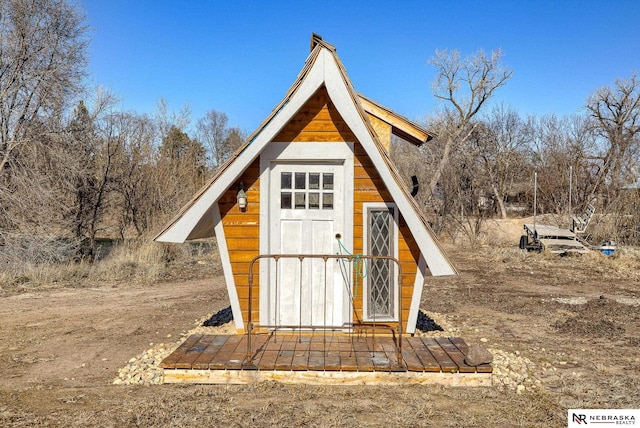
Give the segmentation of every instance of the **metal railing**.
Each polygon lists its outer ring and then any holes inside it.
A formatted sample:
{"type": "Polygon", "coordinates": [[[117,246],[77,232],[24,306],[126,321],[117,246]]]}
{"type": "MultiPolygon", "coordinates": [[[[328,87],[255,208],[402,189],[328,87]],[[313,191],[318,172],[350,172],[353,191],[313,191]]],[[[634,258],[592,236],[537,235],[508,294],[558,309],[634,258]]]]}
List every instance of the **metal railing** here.
{"type": "MultiPolygon", "coordinates": [[[[396,339],[396,355],[398,366],[403,365],[402,352],[402,337],[403,333],[402,310],[402,273],[400,263],[396,258],[389,256],[381,256],[326,254],[265,254],[254,257],[250,262],[248,278],[248,313],[246,325],[247,345],[246,359],[244,363],[246,367],[253,367],[253,357],[252,336],[254,329],[268,329],[275,333],[279,330],[297,330],[301,340],[302,330],[323,330],[326,339],[326,330],[349,330],[350,334],[355,329],[362,329],[371,328],[373,332],[373,346],[375,350],[375,332],[377,328],[389,328],[396,339]],[[395,264],[396,269],[389,272],[397,273],[397,291],[394,296],[397,300],[397,321],[381,320],[377,323],[375,315],[372,321],[364,321],[358,320],[354,322],[353,317],[358,315],[355,309],[351,275],[357,268],[357,263],[363,263],[370,260],[373,265],[379,260],[387,260],[395,264]],[[302,290],[305,282],[311,286],[311,278],[303,278],[302,262],[306,259],[321,259],[324,263],[325,300],[324,307],[324,325],[303,325],[302,320],[302,290]],[[275,291],[276,297],[275,324],[264,324],[254,323],[252,318],[253,312],[254,265],[261,259],[271,259],[275,261],[275,291]],[[299,313],[299,323],[283,325],[277,322],[279,315],[277,306],[279,298],[277,289],[278,285],[278,262],[283,259],[297,259],[300,263],[300,272],[298,281],[300,306],[299,313]],[[332,326],[326,325],[326,300],[327,264],[329,260],[335,260],[339,263],[348,297],[349,321],[341,326],[332,326]],[[396,323],[395,330],[384,321],[396,323]],[[344,268],[344,263],[348,263],[347,268],[344,268]]],[[[363,311],[366,297],[363,292],[363,311]]],[[[357,285],[357,271],[354,276],[357,285]]]]}

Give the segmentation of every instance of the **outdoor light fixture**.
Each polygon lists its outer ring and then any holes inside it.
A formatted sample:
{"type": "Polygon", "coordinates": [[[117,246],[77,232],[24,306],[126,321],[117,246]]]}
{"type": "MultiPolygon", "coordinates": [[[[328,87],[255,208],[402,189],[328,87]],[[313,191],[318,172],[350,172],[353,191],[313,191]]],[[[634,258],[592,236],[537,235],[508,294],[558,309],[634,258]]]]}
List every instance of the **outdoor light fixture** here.
{"type": "Polygon", "coordinates": [[[244,189],[243,183],[240,183],[239,188],[237,195],[237,201],[240,211],[244,212],[246,210],[247,204],[247,195],[244,189]]]}

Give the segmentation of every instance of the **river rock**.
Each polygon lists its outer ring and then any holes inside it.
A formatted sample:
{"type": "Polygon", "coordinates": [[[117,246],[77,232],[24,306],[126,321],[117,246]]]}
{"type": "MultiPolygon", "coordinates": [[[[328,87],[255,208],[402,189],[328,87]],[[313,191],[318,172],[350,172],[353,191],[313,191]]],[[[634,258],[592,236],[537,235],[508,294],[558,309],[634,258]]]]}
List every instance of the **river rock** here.
{"type": "Polygon", "coordinates": [[[493,362],[493,356],[484,346],[473,344],[469,346],[467,354],[465,357],[465,363],[470,366],[474,367],[483,364],[487,364],[493,362]]]}

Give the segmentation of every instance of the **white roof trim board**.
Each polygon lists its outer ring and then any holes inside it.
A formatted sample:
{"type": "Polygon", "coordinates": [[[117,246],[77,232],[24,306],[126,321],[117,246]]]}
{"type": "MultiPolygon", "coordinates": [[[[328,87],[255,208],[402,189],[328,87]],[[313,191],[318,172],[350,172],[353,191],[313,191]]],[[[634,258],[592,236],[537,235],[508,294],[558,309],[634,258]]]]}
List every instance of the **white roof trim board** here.
{"type": "Polygon", "coordinates": [[[432,275],[437,276],[457,274],[455,269],[447,258],[425,220],[407,191],[401,185],[401,179],[371,128],[358,98],[332,46],[322,41],[315,45],[301,73],[283,101],[263,124],[223,167],[210,183],[201,190],[191,202],[187,204],[173,222],[155,238],[156,241],[181,243],[187,240],[204,237],[197,231],[212,230],[210,226],[204,227],[204,223],[214,220],[209,210],[243,172],[320,87],[324,85],[333,103],[372,161],[404,218],[416,241],[432,275]]]}

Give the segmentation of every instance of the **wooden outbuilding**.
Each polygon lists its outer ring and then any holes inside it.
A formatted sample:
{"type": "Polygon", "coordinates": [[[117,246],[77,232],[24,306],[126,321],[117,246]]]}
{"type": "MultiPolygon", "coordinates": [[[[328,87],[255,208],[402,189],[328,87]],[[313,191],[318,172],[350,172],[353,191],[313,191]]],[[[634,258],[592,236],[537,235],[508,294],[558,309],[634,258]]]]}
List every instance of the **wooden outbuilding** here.
{"type": "Polygon", "coordinates": [[[457,272],[442,249],[389,155],[391,136],[396,135],[416,145],[426,143],[432,137],[423,128],[355,91],[334,46],[313,34],[310,53],[303,68],[284,98],[261,125],[154,240],[161,242],[181,243],[189,240],[216,237],[237,333],[251,329],[262,331],[286,330],[311,332],[342,331],[375,325],[396,329],[401,325],[403,333],[414,333],[425,276],[453,275],[457,272]]]}

